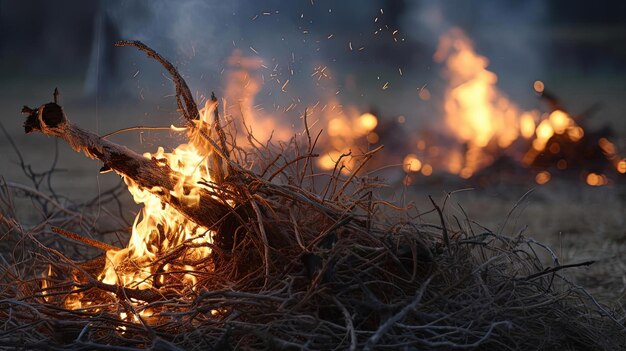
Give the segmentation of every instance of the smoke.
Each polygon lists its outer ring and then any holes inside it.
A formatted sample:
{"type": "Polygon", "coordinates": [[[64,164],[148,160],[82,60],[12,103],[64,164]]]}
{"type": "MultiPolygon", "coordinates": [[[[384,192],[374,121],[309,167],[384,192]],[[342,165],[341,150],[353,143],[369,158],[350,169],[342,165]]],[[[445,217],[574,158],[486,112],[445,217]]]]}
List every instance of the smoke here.
{"type": "Polygon", "coordinates": [[[160,68],[147,60],[143,55],[112,47],[111,43],[120,39],[141,40],[172,61],[191,85],[205,94],[213,90],[219,95],[224,93],[228,57],[237,49],[245,56],[260,56],[264,61],[264,87],[258,98],[273,106],[282,106],[297,98],[313,103],[323,95],[334,94],[344,82],[340,78],[326,87],[310,77],[315,67],[320,65],[339,66],[350,66],[351,58],[347,57],[348,42],[361,37],[378,12],[379,1],[373,1],[355,6],[351,3],[337,3],[328,0],[310,1],[267,1],[243,0],[227,1],[183,0],[179,1],[155,0],[150,2],[135,0],[111,2],[101,0],[96,25],[90,67],[86,81],[86,92],[105,91],[136,93],[138,85],[128,78],[139,72],[137,79],[145,83],[142,88],[158,86],[152,79],[162,79],[160,68]],[[283,85],[289,80],[285,94],[283,85]],[[105,88],[114,84],[118,89],[105,88]]]}
{"type": "Polygon", "coordinates": [[[93,94],[97,91],[106,92],[128,93],[135,88],[127,77],[138,72],[147,87],[160,77],[160,68],[137,53],[132,53],[127,49],[115,48],[112,44],[119,40],[140,40],[152,47],[190,76],[215,77],[221,63],[232,48],[232,42],[240,36],[236,15],[239,1],[227,2],[191,0],[175,1],[156,0],[148,2],[135,0],[120,2],[101,1],[95,17],[93,43],[85,87],[86,93],[93,94]],[[110,89],[112,85],[123,89],[110,89]],[[129,67],[129,61],[134,63],[129,67]]]}

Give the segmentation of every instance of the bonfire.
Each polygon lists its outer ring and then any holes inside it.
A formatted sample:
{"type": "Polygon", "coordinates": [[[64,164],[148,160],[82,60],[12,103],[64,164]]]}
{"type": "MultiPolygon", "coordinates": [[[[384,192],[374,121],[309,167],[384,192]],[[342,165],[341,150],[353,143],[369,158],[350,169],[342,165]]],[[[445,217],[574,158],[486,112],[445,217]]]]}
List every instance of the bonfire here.
{"type": "MultiPolygon", "coordinates": [[[[467,218],[452,218],[446,214],[446,201],[430,200],[439,222],[427,223],[410,209],[386,201],[377,191],[385,184],[361,170],[382,147],[360,154],[342,154],[322,161],[329,172],[317,173],[317,136],[310,133],[307,111],[303,111],[302,131],[285,144],[260,141],[220,115],[220,101],[214,96],[199,108],[183,78],[169,61],[141,42],[119,42],[120,46],[134,46],[162,64],[174,81],[177,106],[186,124],[176,129],[187,134],[187,142],[170,151],[160,148],[155,152],[142,155],[71,123],[55,92],[54,101],[35,108],[24,107],[26,133],[37,132],[64,140],[75,150],[102,163],[101,171],[118,173],[142,210],[136,215],[126,247],[115,246],[101,233],[85,233],[83,222],[91,220],[94,202],[75,208],[64,206],[53,197],[33,188],[4,183],[0,192],[2,240],[14,249],[1,257],[0,346],[52,350],[133,350],[310,349],[388,350],[472,349],[497,350],[536,349],[621,349],[626,343],[623,316],[600,303],[562,274],[565,269],[591,265],[592,260],[563,265],[550,248],[526,236],[523,231],[507,234],[480,227],[467,218]],[[46,220],[34,226],[24,226],[13,209],[15,188],[47,211],[46,220]],[[42,232],[71,239],[71,244],[41,238],[42,232]],[[241,145],[235,133],[246,134],[249,145],[241,145]]],[[[117,188],[103,194],[101,201],[115,209],[121,189],[117,188]]],[[[367,114],[362,123],[371,131],[377,120],[367,114]]],[[[472,141],[472,147],[484,148],[484,141],[472,141]]],[[[30,174],[38,181],[49,175],[30,174]]],[[[457,170],[470,176],[475,169],[457,170]]],[[[415,162],[408,171],[421,168],[415,162]]]]}

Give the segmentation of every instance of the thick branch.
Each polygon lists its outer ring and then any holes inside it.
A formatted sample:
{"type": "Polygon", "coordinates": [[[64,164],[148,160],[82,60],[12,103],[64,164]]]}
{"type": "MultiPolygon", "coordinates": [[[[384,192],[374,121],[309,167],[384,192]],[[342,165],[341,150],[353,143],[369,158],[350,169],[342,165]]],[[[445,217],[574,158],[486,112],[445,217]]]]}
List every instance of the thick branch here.
{"type": "MultiPolygon", "coordinates": [[[[200,188],[200,203],[190,203],[177,195],[172,194],[175,185],[182,175],[154,159],[149,159],[138,154],[124,146],[116,144],[71,124],[67,119],[61,107],[55,103],[49,103],[36,109],[24,108],[21,112],[29,114],[24,125],[26,133],[38,131],[46,135],[59,137],[67,142],[74,150],[85,153],[88,157],[102,161],[105,166],[132,180],[141,187],[158,196],[163,202],[168,203],[193,222],[210,229],[215,229],[219,221],[232,210],[230,206],[212,196],[208,190],[200,188]]],[[[184,187],[186,195],[193,188],[198,188],[198,184],[189,184],[184,187]]]]}

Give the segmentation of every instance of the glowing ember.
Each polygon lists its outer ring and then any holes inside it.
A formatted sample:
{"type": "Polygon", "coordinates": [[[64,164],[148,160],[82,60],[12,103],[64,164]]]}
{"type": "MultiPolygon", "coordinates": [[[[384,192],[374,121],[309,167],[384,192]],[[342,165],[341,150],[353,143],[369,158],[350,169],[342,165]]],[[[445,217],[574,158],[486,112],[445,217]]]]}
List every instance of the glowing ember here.
{"type": "Polygon", "coordinates": [[[417,156],[413,154],[408,154],[404,159],[403,163],[403,167],[406,173],[414,172],[418,172],[421,169],[422,165],[421,161],[417,158],[417,156]]]}
{"type": "Polygon", "coordinates": [[[617,166],[616,166],[619,173],[624,174],[626,173],[626,159],[620,159],[622,160],[618,161],[617,166]]]}
{"type": "Polygon", "coordinates": [[[429,164],[424,164],[421,170],[421,172],[424,176],[428,176],[432,175],[433,169],[431,165],[429,164]]]}
{"type": "Polygon", "coordinates": [[[424,87],[419,90],[418,95],[421,100],[426,101],[430,100],[431,96],[431,94],[428,88],[424,87]]]}
{"type": "Polygon", "coordinates": [[[536,139],[534,140],[532,145],[535,150],[539,151],[543,151],[549,139],[554,135],[554,131],[550,124],[549,120],[543,120],[538,126],[536,130],[536,139]]]}
{"type": "Polygon", "coordinates": [[[366,138],[368,143],[371,144],[375,144],[379,142],[380,138],[378,134],[374,132],[368,133],[366,138]]]}
{"type": "Polygon", "coordinates": [[[546,171],[542,171],[537,174],[535,178],[536,183],[540,185],[543,185],[549,182],[551,178],[551,174],[550,173],[546,171]]]}
{"type": "Polygon", "coordinates": [[[618,155],[616,146],[610,141],[606,138],[601,138],[598,140],[598,144],[601,149],[603,153],[607,158],[609,160],[613,163],[617,172],[622,174],[626,173],[626,160],[619,155],[618,155]]]}
{"type": "Polygon", "coordinates": [[[587,174],[586,180],[587,184],[591,186],[603,186],[608,184],[608,180],[606,176],[603,174],[592,173],[594,172],[587,174]]]}
{"type": "Polygon", "coordinates": [[[522,114],[520,121],[520,132],[522,136],[526,139],[528,139],[532,138],[535,133],[535,118],[534,114],[529,112],[526,112],[522,114]]]}
{"type": "Polygon", "coordinates": [[[616,149],[613,143],[611,143],[608,139],[604,138],[600,138],[598,142],[598,143],[604,154],[608,156],[615,155],[616,151],[616,149]]]}
{"type": "Polygon", "coordinates": [[[548,119],[550,124],[552,128],[556,134],[563,134],[565,131],[573,122],[566,113],[560,110],[555,110],[550,114],[548,119]]]}
{"type": "Polygon", "coordinates": [[[378,122],[377,117],[370,113],[364,113],[359,117],[357,125],[360,130],[359,132],[361,133],[365,133],[371,131],[377,126],[378,122]]]}

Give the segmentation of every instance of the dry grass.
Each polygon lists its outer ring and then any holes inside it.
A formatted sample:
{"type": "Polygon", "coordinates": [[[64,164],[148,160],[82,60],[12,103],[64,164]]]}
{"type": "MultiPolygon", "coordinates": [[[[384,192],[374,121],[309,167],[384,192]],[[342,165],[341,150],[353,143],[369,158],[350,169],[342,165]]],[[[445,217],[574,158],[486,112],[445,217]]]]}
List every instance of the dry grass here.
{"type": "MultiPolygon", "coordinates": [[[[618,182],[606,187],[599,188],[586,186],[579,181],[555,180],[545,186],[538,187],[517,205],[514,211],[509,215],[510,211],[526,191],[534,185],[516,186],[509,184],[500,188],[496,187],[460,192],[453,195],[449,202],[450,216],[461,215],[464,210],[469,217],[482,225],[504,233],[515,233],[525,228],[525,235],[548,245],[553,248],[562,264],[591,260],[597,261],[592,265],[583,269],[567,270],[566,275],[589,291],[600,300],[626,308],[626,219],[623,214],[626,210],[626,188],[618,182]]],[[[430,204],[426,201],[420,201],[428,192],[417,189],[411,196],[417,200],[419,208],[424,209],[430,204]]],[[[549,263],[548,256],[544,262],[549,263]]]]}
{"type": "MultiPolygon", "coordinates": [[[[395,207],[376,197],[376,180],[342,174],[309,176],[303,162],[278,161],[272,156],[295,150],[295,144],[280,150],[258,145],[258,156],[247,154],[248,161],[259,169],[270,169],[263,178],[250,171],[229,179],[230,189],[237,189],[239,202],[251,204],[255,214],[244,221],[230,250],[215,250],[212,257],[195,265],[198,282],[194,287],[178,284],[175,273],[164,286],[145,293],[103,284],[94,279],[98,272],[83,262],[97,254],[92,249],[60,239],[50,231],[51,224],[79,232],[89,232],[103,241],[114,242],[104,234],[120,216],[117,190],[109,192],[98,206],[106,214],[94,226],[95,202],[74,205],[51,194],[4,182],[1,195],[3,244],[0,313],[4,321],[0,344],[6,346],[20,344],[29,349],[112,349],[114,345],[128,349],[206,349],[233,348],[256,349],[453,349],[617,349],[625,343],[623,312],[601,304],[562,274],[565,270],[545,246],[522,235],[509,236],[483,228],[466,217],[445,215],[432,225],[421,218],[426,214],[395,207]],[[65,303],[79,295],[93,304],[78,310],[67,309],[65,303]],[[42,278],[50,264],[54,273],[46,279],[49,287],[42,289],[42,278]],[[30,200],[30,206],[15,206],[20,199],[30,200]],[[544,256],[552,257],[550,267],[544,266],[544,256]],[[120,311],[137,318],[120,319],[120,311]],[[145,298],[150,303],[138,302],[131,297],[145,298]],[[445,245],[444,227],[450,243],[445,245]]],[[[174,265],[183,258],[180,246],[163,255],[174,265]]]]}

